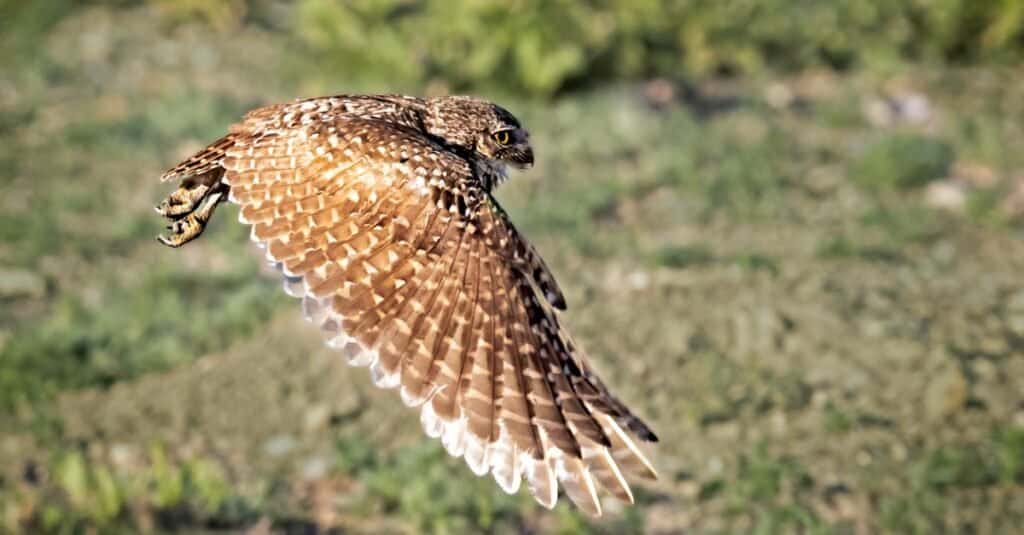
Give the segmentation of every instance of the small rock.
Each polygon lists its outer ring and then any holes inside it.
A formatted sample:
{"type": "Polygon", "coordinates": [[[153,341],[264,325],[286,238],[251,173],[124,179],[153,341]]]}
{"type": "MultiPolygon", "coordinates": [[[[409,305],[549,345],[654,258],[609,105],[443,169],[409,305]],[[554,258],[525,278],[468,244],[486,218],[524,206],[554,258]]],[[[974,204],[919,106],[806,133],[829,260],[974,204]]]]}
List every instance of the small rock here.
{"type": "Polygon", "coordinates": [[[1024,215],[1024,175],[1014,180],[1014,182],[1009,192],[1003,200],[1000,207],[1003,213],[1012,218],[1018,218],[1024,215]]]}
{"type": "Polygon", "coordinates": [[[960,370],[953,367],[949,368],[935,376],[927,385],[924,396],[925,412],[928,417],[934,419],[940,419],[950,416],[965,407],[968,395],[968,383],[960,370]]]}
{"type": "Polygon", "coordinates": [[[959,213],[964,211],[967,195],[966,187],[961,182],[950,179],[945,179],[930,183],[927,187],[925,193],[925,200],[927,204],[936,208],[944,209],[959,213]]]}
{"type": "Polygon", "coordinates": [[[724,469],[725,465],[721,458],[715,456],[711,456],[707,461],[707,469],[709,474],[713,475],[717,475],[721,473],[724,469]]]}
{"type": "Polygon", "coordinates": [[[774,108],[779,109],[788,108],[794,101],[796,97],[792,89],[783,83],[778,82],[770,85],[764,90],[764,97],[767,103],[774,108]]]}
{"type": "Polygon", "coordinates": [[[132,445],[123,443],[114,443],[109,448],[109,457],[112,465],[117,468],[122,469],[134,468],[140,465],[139,453],[132,445]]]}
{"type": "Polygon", "coordinates": [[[287,435],[278,435],[268,440],[265,445],[264,448],[267,454],[274,457],[283,456],[293,449],[296,445],[295,439],[287,435]]]}
{"type": "Polygon", "coordinates": [[[601,504],[604,514],[610,515],[614,517],[622,514],[625,509],[625,506],[622,501],[610,497],[606,495],[601,498],[601,504]]]}
{"type": "Polygon", "coordinates": [[[640,290],[647,289],[650,285],[650,277],[646,272],[639,270],[632,272],[626,277],[629,284],[633,289],[640,290]]]}
{"type": "Polygon", "coordinates": [[[863,113],[868,122],[877,127],[888,127],[897,123],[918,124],[927,122],[933,115],[930,101],[927,96],[920,93],[911,92],[892,96],[877,96],[866,100],[863,106],[863,113]]]}
{"type": "Polygon", "coordinates": [[[999,379],[999,369],[990,359],[975,359],[972,365],[972,370],[978,383],[996,383],[999,379]]]}
{"type": "Polygon", "coordinates": [[[1006,307],[1007,311],[1005,320],[1006,326],[1014,335],[1020,336],[1024,336],[1024,290],[1016,293],[1009,297],[1006,303],[1006,307]]]}
{"type": "Polygon", "coordinates": [[[920,93],[908,93],[908,94],[897,96],[892,99],[893,104],[899,118],[907,123],[918,124],[928,121],[932,115],[932,111],[929,99],[924,95],[920,93]]]}
{"type": "Polygon", "coordinates": [[[304,421],[304,427],[306,431],[314,431],[324,427],[329,422],[330,416],[330,408],[325,404],[315,404],[306,411],[304,421]]]}
{"type": "Polygon", "coordinates": [[[875,97],[866,100],[863,105],[862,112],[868,122],[875,127],[885,127],[891,125],[894,121],[894,114],[891,105],[885,98],[875,97]]]}
{"type": "Polygon", "coordinates": [[[9,298],[26,297],[38,299],[45,296],[46,288],[45,279],[41,276],[28,270],[10,269],[0,268],[0,298],[9,298]]]}
{"type": "Polygon", "coordinates": [[[774,432],[778,435],[783,435],[786,433],[788,426],[788,421],[785,412],[781,411],[775,411],[771,417],[771,423],[774,432]]]}
{"type": "Polygon", "coordinates": [[[307,480],[318,480],[323,478],[326,476],[329,466],[328,461],[323,457],[316,456],[318,457],[313,457],[306,461],[302,470],[303,478],[307,480]]]}
{"type": "Polygon", "coordinates": [[[669,81],[663,78],[656,78],[646,83],[643,90],[644,96],[648,103],[655,108],[660,108],[670,105],[676,98],[676,90],[674,85],[669,81]]]}

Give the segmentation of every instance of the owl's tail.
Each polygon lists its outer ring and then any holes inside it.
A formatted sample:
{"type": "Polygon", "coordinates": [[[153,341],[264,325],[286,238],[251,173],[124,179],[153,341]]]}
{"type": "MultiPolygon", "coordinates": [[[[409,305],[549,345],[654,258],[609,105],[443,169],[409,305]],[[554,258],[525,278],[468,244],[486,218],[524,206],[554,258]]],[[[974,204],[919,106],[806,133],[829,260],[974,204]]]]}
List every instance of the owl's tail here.
{"type": "Polygon", "coordinates": [[[168,237],[161,235],[157,237],[158,241],[170,247],[179,247],[196,238],[202,233],[213,214],[218,204],[226,199],[229,187],[221,181],[224,174],[223,161],[227,150],[234,145],[233,134],[228,134],[161,175],[161,181],[180,179],[180,186],[155,208],[158,213],[169,220],[167,228],[172,234],[168,237]]]}

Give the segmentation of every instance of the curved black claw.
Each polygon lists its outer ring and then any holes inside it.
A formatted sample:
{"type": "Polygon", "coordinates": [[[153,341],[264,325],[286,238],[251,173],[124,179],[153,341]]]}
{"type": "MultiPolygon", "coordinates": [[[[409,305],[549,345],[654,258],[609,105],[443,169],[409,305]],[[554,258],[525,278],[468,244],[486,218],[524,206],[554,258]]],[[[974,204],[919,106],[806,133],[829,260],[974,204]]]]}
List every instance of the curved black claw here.
{"type": "Polygon", "coordinates": [[[155,237],[157,241],[166,246],[173,248],[177,248],[181,246],[185,242],[178,241],[173,239],[169,239],[162,235],[159,235],[155,237]]]}

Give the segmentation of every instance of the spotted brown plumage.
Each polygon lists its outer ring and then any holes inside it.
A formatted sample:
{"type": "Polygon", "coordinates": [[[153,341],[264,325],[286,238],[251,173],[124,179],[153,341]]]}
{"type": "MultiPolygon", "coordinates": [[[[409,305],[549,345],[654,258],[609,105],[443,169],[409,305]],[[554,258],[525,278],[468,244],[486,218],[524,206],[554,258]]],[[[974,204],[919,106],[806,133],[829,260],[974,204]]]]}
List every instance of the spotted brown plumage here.
{"type": "Polygon", "coordinates": [[[171,220],[172,236],[159,239],[174,248],[198,237],[218,204],[226,199],[240,206],[239,220],[251,226],[251,237],[284,275],[286,292],[302,299],[303,312],[352,365],[368,366],[375,385],[397,389],[406,405],[419,408],[424,430],[479,475],[490,472],[504,491],[515,493],[523,478],[535,498],[548,508],[555,504],[559,482],[574,503],[594,515],[602,513],[597,489],[604,488],[619,499],[633,502],[627,476],[655,478],[654,470],[626,431],[645,441],[657,440],[652,431],[607,389],[559,321],[557,310],[567,307],[562,292],[535,248],[518,232],[491,194],[505,177],[506,164],[526,168],[534,162],[528,134],[507,110],[472,97],[420,98],[388,95],[324,97],[255,109],[217,141],[163,175],[182,183],[156,210],[171,220]]]}

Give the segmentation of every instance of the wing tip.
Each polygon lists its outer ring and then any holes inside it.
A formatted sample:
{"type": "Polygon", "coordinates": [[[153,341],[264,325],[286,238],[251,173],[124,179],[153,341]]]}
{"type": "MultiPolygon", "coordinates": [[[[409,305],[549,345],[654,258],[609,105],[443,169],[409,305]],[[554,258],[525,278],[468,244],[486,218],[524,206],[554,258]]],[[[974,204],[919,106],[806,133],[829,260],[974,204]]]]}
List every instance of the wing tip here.
{"type": "Polygon", "coordinates": [[[641,427],[637,428],[632,426],[629,428],[642,440],[648,442],[655,443],[659,442],[658,436],[644,424],[640,423],[641,427]]]}
{"type": "Polygon", "coordinates": [[[546,297],[548,301],[552,306],[558,310],[563,311],[567,310],[567,303],[565,297],[560,293],[547,292],[546,297]]]}

